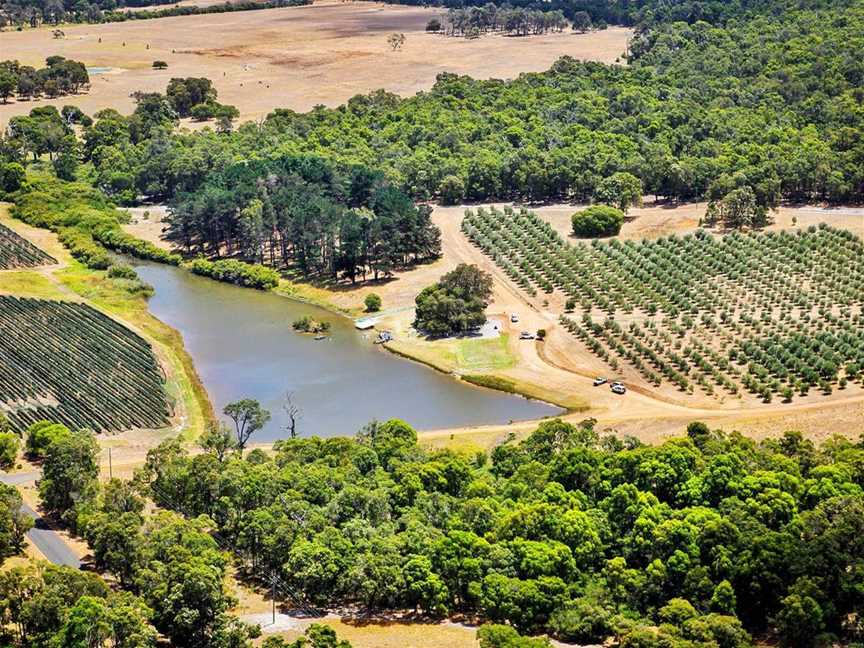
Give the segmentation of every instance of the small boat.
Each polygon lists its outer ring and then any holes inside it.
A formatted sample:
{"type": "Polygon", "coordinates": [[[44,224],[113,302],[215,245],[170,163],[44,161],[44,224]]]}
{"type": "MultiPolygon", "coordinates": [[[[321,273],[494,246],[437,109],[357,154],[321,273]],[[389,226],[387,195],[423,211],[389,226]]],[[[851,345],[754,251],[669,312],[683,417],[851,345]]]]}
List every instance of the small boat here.
{"type": "Polygon", "coordinates": [[[314,339],[317,340],[323,340],[327,339],[328,336],[321,334],[314,336],[314,339]]]}
{"type": "Polygon", "coordinates": [[[388,331],[381,331],[378,336],[374,343],[377,344],[383,344],[388,342],[392,340],[393,338],[392,334],[388,331]]]}

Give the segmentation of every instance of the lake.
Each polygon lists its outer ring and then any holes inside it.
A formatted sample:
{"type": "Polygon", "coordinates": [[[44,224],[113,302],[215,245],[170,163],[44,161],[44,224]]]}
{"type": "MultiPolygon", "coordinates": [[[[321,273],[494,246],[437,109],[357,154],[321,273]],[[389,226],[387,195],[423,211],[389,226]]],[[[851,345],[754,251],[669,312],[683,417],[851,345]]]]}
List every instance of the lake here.
{"type": "Polygon", "coordinates": [[[270,441],[285,437],[286,416],[282,408],[289,391],[302,416],[298,425],[300,436],[330,436],[352,434],[372,419],[402,418],[420,430],[534,419],[562,412],[555,406],[472,386],[418,364],[393,356],[372,344],[375,333],[356,331],[352,321],[319,308],[270,293],[229,285],[194,275],[180,268],[137,261],[133,263],[141,278],[156,288],[148,306],[156,317],[179,330],[215,409],[220,413],[226,403],[243,398],[255,398],[272,413],[272,420],[252,441],[270,441]],[[303,314],[332,325],[329,339],[319,341],[292,331],[291,323],[303,314]]]}

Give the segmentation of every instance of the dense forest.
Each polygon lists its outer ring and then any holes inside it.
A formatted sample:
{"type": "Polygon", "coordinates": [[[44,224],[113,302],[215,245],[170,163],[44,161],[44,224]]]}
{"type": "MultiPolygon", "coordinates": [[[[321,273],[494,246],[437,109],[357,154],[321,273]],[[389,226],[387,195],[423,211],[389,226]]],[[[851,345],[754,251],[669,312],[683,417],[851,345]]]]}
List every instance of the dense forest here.
{"type": "MultiPolygon", "coordinates": [[[[230,121],[212,133],[171,132],[177,121],[167,102],[150,93],[127,118],[111,110],[101,111],[84,131],[80,154],[84,175],[122,203],[143,195],[170,200],[179,192],[197,189],[209,173],[238,161],[301,154],[320,155],[347,166],[360,165],[384,171],[388,180],[415,198],[439,198],[446,202],[466,200],[593,200],[603,179],[622,171],[638,176],[646,193],[682,200],[709,196],[717,200],[737,189],[751,190],[762,207],[775,206],[779,200],[853,202],[864,198],[864,143],[858,135],[864,128],[864,62],[864,1],[845,0],[829,8],[787,8],[784,2],[773,3],[774,11],[749,10],[721,27],[704,22],[660,23],[640,30],[630,46],[629,66],[604,65],[561,58],[548,72],[522,75],[513,81],[478,80],[442,73],[431,90],[406,99],[380,91],[356,97],[337,109],[318,108],[304,115],[278,108],[262,124],[246,123],[232,131],[230,121]]],[[[29,151],[29,143],[14,136],[1,147],[19,157],[29,151]]]]}
{"type": "MultiPolygon", "coordinates": [[[[369,609],[412,608],[434,615],[458,614],[511,624],[522,633],[548,632],[566,641],[594,644],[616,635],[621,646],[750,646],[752,635],[776,633],[784,645],[804,648],[831,636],[860,641],[864,544],[864,445],[835,438],[819,449],[793,432],[761,444],[737,434],[724,434],[699,423],[689,425],[687,436],[654,447],[598,434],[591,419],[576,426],[549,419],[524,441],[503,443],[488,456],[421,450],[412,428],[400,421],[370,424],[355,437],[279,441],[272,456],[257,449],[241,459],[218,432],[204,437],[204,454],[191,454],[172,440],[151,451],[145,471],[136,478],[161,505],[192,516],[209,515],[227,543],[265,581],[272,572],[284,581],[300,607],[353,603],[369,609]]],[[[120,578],[127,567],[125,555],[103,557],[97,546],[97,559],[120,578]]],[[[140,542],[141,532],[135,525],[126,531],[129,543],[140,542]]],[[[99,527],[114,521],[88,522],[88,532],[99,538],[99,527]]]]}
{"type": "Polygon", "coordinates": [[[387,184],[381,173],[359,166],[340,169],[320,158],[309,156],[285,156],[274,160],[239,162],[209,175],[199,188],[178,194],[172,209],[168,237],[184,249],[209,256],[238,256],[250,262],[295,266],[305,275],[314,274],[337,278],[340,274],[352,282],[371,274],[375,279],[392,274],[393,269],[436,258],[440,253],[440,231],[430,222],[431,208],[425,205],[417,207],[407,195],[387,184]]]}

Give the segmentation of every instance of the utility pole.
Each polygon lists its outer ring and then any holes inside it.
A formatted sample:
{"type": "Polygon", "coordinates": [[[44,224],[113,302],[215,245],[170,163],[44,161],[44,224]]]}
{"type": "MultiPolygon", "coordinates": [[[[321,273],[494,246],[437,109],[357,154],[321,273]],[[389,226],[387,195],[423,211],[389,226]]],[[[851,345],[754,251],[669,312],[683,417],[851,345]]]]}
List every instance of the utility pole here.
{"type": "Polygon", "coordinates": [[[275,625],[276,621],[276,590],[277,576],[274,570],[271,575],[271,590],[272,612],[272,624],[275,625]]]}

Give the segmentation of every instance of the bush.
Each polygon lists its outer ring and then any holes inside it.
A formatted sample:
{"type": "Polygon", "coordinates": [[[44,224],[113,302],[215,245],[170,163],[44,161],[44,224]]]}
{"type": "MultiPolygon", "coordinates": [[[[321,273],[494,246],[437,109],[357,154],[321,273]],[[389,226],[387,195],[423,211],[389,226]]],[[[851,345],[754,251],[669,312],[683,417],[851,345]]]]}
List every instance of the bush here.
{"type": "Polygon", "coordinates": [[[44,457],[45,453],[50,445],[59,439],[71,434],[70,430],[64,425],[45,420],[41,420],[33,424],[28,428],[26,442],[25,451],[28,457],[36,459],[44,457]]]}
{"type": "Polygon", "coordinates": [[[58,233],[58,238],[74,257],[92,269],[104,270],[113,264],[105,248],[129,254],[136,257],[179,266],[181,258],[148,242],[137,238],[123,231],[120,226],[124,216],[101,192],[86,184],[77,182],[65,182],[53,177],[35,174],[30,177],[31,191],[17,193],[12,211],[13,216],[32,226],[50,229],[58,233]]]}
{"type": "Polygon", "coordinates": [[[375,312],[380,311],[382,305],[382,301],[380,296],[375,293],[369,293],[364,300],[364,304],[367,312],[375,312]]]}
{"type": "Polygon", "coordinates": [[[211,261],[199,257],[188,264],[190,271],[197,275],[204,276],[220,281],[258,289],[267,290],[274,288],[278,285],[280,277],[278,272],[270,268],[255,264],[250,264],[235,260],[225,260],[211,261]]]}
{"type": "Polygon", "coordinates": [[[579,238],[591,238],[603,236],[613,236],[619,233],[624,220],[624,215],[622,211],[616,208],[604,205],[594,205],[580,212],[575,213],[571,218],[573,233],[579,238]]]}
{"type": "Polygon", "coordinates": [[[439,189],[442,204],[447,205],[451,205],[459,203],[463,199],[465,192],[464,182],[458,176],[452,175],[448,175],[441,182],[439,189]]]}
{"type": "Polygon", "coordinates": [[[119,265],[113,265],[108,268],[107,275],[110,278],[133,280],[139,279],[135,270],[131,266],[121,264],[119,265]]]}
{"type": "Polygon", "coordinates": [[[475,385],[508,393],[515,393],[515,383],[508,379],[491,375],[482,374],[480,375],[465,375],[461,377],[464,381],[475,385]]]}
{"type": "Polygon", "coordinates": [[[190,116],[197,121],[205,121],[213,118],[216,111],[216,106],[211,103],[201,103],[192,107],[190,111],[190,116]]]}
{"type": "Polygon", "coordinates": [[[431,32],[436,33],[442,30],[442,26],[441,21],[437,18],[431,18],[427,23],[425,28],[427,32],[431,32]]]}
{"type": "Polygon", "coordinates": [[[73,257],[91,269],[106,270],[111,264],[111,260],[106,250],[94,240],[91,234],[78,228],[66,227],[58,230],[58,239],[70,252],[73,257]]]}
{"type": "Polygon", "coordinates": [[[0,467],[7,470],[14,466],[20,446],[20,441],[17,435],[11,432],[0,432],[0,467]]]}
{"type": "Polygon", "coordinates": [[[314,333],[316,334],[329,332],[331,326],[329,322],[320,322],[307,315],[299,318],[292,323],[292,328],[296,331],[304,333],[314,333]]]}
{"type": "Polygon", "coordinates": [[[104,227],[95,229],[93,233],[93,238],[112,250],[128,254],[137,258],[149,260],[176,266],[180,264],[182,260],[180,256],[158,247],[152,243],[135,237],[127,233],[118,227],[104,227]]]}
{"type": "Polygon", "coordinates": [[[13,163],[0,164],[0,192],[11,193],[19,190],[24,186],[26,178],[26,173],[23,167],[19,163],[11,162],[13,163]]]}

